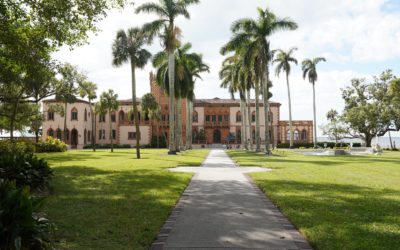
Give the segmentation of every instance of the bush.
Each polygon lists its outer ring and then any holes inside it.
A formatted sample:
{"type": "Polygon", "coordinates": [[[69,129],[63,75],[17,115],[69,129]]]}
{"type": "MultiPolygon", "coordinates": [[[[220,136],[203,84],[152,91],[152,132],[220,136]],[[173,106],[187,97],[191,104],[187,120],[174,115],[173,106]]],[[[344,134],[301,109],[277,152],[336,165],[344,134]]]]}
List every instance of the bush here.
{"type": "Polygon", "coordinates": [[[28,186],[33,189],[40,190],[47,187],[52,175],[52,171],[46,161],[35,156],[33,152],[33,147],[23,142],[18,142],[14,143],[6,141],[7,142],[0,142],[0,179],[15,181],[18,187],[28,186]]]}
{"type": "MultiPolygon", "coordinates": [[[[127,144],[113,144],[113,148],[116,149],[131,148],[131,145],[127,144]]],[[[111,144],[96,144],[96,149],[109,149],[111,148],[111,144]]],[[[83,149],[92,149],[92,145],[90,144],[89,145],[85,145],[84,144],[83,149]]]]}
{"type": "Polygon", "coordinates": [[[63,152],[67,151],[67,146],[65,143],[60,140],[49,136],[46,139],[44,142],[40,142],[36,144],[36,151],[37,153],[52,152],[63,152]]]}
{"type": "MultiPolygon", "coordinates": [[[[317,145],[321,148],[325,148],[325,143],[327,144],[327,148],[333,149],[336,148],[346,148],[350,146],[350,143],[342,142],[341,144],[340,142],[336,144],[335,142],[318,142],[317,145]]],[[[311,143],[302,143],[304,142],[296,143],[296,142],[293,144],[293,148],[313,148],[315,144],[311,143]]],[[[277,145],[277,148],[288,148],[290,147],[290,143],[281,143],[277,145]]],[[[353,143],[353,147],[361,147],[361,143],[353,143]]]]}
{"type": "Polygon", "coordinates": [[[40,250],[45,249],[53,249],[53,245],[51,240],[51,236],[53,231],[53,226],[43,215],[38,212],[43,203],[43,198],[34,198],[29,195],[29,188],[17,188],[14,182],[0,179],[0,249],[36,249],[40,250]]]}
{"type": "Polygon", "coordinates": [[[159,146],[159,148],[166,148],[167,146],[167,144],[164,136],[158,136],[158,141],[159,145],[158,146],[157,143],[157,136],[153,136],[151,140],[150,147],[151,148],[157,148],[159,146]]]}

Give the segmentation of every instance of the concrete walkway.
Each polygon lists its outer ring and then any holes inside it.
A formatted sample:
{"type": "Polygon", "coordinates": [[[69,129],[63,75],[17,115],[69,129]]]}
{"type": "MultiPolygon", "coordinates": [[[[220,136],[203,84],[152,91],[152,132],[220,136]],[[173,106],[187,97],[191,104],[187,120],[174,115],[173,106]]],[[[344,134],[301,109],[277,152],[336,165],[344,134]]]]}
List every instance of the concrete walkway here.
{"type": "Polygon", "coordinates": [[[311,249],[308,243],[293,226],[272,203],[244,173],[253,172],[270,171],[266,168],[254,167],[237,167],[223,150],[212,150],[201,167],[182,167],[171,169],[171,171],[194,172],[196,173],[186,190],[153,244],[151,249],[311,249]]]}

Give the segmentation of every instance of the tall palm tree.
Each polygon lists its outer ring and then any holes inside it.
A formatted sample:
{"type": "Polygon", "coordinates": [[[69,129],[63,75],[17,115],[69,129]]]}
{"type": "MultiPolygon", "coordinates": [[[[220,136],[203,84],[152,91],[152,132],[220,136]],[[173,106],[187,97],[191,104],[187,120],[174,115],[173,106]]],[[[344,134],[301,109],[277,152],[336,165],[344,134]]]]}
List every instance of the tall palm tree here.
{"type": "Polygon", "coordinates": [[[159,130],[159,123],[158,117],[159,119],[158,113],[160,109],[155,97],[152,93],[147,93],[142,97],[141,104],[141,109],[145,116],[147,115],[150,119],[150,121],[155,123],[157,131],[156,130],[157,135],[156,136],[157,144],[157,148],[159,148],[159,137],[160,139],[159,130]]]}
{"type": "Polygon", "coordinates": [[[316,125],[317,127],[316,118],[316,112],[315,91],[315,83],[318,79],[317,71],[316,67],[319,62],[324,62],[327,60],[323,57],[315,57],[317,58],[303,60],[302,65],[303,76],[304,80],[307,76],[309,81],[312,85],[313,91],[313,115],[314,121],[313,130],[314,148],[317,148],[317,134],[316,125]]]}
{"type": "MultiPolygon", "coordinates": [[[[181,146],[182,137],[181,104],[181,99],[185,98],[187,103],[187,112],[186,121],[191,120],[190,107],[190,103],[194,98],[194,87],[196,79],[201,79],[200,75],[202,72],[209,71],[209,67],[202,61],[202,55],[195,53],[190,53],[189,51],[192,47],[190,43],[187,43],[177,49],[175,53],[174,65],[175,71],[174,95],[178,101],[177,104],[178,113],[176,121],[176,126],[177,130],[175,144],[178,151],[181,146]]],[[[156,74],[156,83],[161,86],[170,97],[170,93],[169,70],[169,57],[167,52],[163,51],[156,54],[153,59],[153,66],[157,69],[156,74]]],[[[186,125],[190,127],[190,123],[186,122],[186,125]]]]}
{"type": "Polygon", "coordinates": [[[297,28],[297,24],[289,18],[279,18],[267,8],[265,10],[258,8],[259,17],[256,19],[248,19],[250,18],[241,19],[233,23],[231,30],[234,34],[233,38],[221,49],[221,53],[224,54],[230,51],[235,51],[239,49],[245,49],[244,61],[251,61],[253,56],[257,55],[260,59],[262,74],[262,79],[261,84],[263,96],[265,120],[265,139],[266,149],[265,147],[266,154],[270,155],[271,153],[270,147],[269,124],[269,65],[273,58],[273,54],[270,49],[270,43],[269,39],[271,35],[280,30],[293,30],[297,28]]]}
{"type": "Polygon", "coordinates": [[[136,13],[142,12],[155,14],[160,18],[145,25],[144,30],[148,33],[151,38],[159,34],[164,44],[165,49],[168,54],[168,75],[170,84],[169,87],[169,113],[170,117],[169,124],[169,154],[176,154],[175,139],[175,110],[174,106],[175,96],[174,97],[175,70],[174,53],[176,48],[179,47],[179,42],[178,37],[180,34],[179,28],[175,26],[175,19],[179,16],[183,16],[188,19],[191,17],[187,9],[188,5],[199,3],[199,0],[158,0],[157,3],[153,2],[143,4],[136,9],[136,13]]]}
{"type": "MultiPolygon", "coordinates": [[[[102,109],[107,110],[109,123],[109,133],[111,149],[111,152],[113,152],[113,142],[114,136],[112,126],[112,122],[111,115],[112,117],[112,112],[114,112],[118,109],[119,105],[118,98],[118,94],[114,93],[113,89],[109,89],[108,92],[103,92],[101,96],[100,97],[100,105],[102,109]]],[[[138,140],[138,136],[136,139],[138,140]]]]}
{"type": "Polygon", "coordinates": [[[95,83],[88,81],[84,81],[79,84],[79,93],[81,98],[87,97],[88,99],[90,111],[91,123],[91,127],[92,131],[91,136],[92,147],[94,152],[96,151],[95,134],[95,122],[92,104],[92,101],[97,98],[96,93],[97,89],[97,85],[95,83]]]}
{"type": "Polygon", "coordinates": [[[285,72],[286,74],[287,91],[288,95],[289,113],[289,121],[290,141],[290,148],[294,147],[293,146],[294,137],[292,123],[291,99],[290,87],[289,82],[289,77],[291,70],[291,63],[297,64],[298,63],[297,59],[292,56],[293,52],[298,49],[294,47],[295,48],[291,48],[288,52],[286,52],[282,50],[278,50],[278,52],[273,62],[277,63],[276,70],[276,76],[280,77],[279,76],[281,72],[285,72]]]}
{"type": "Polygon", "coordinates": [[[118,31],[112,47],[113,59],[112,64],[115,66],[121,66],[123,63],[130,62],[131,67],[132,83],[131,81],[132,89],[132,102],[134,115],[134,119],[136,134],[136,155],[139,160],[140,156],[140,140],[139,117],[137,105],[136,92],[136,79],[135,72],[136,68],[144,68],[151,56],[150,52],[143,48],[144,45],[150,41],[144,31],[139,28],[135,27],[127,30],[127,33],[123,30],[118,31]]]}

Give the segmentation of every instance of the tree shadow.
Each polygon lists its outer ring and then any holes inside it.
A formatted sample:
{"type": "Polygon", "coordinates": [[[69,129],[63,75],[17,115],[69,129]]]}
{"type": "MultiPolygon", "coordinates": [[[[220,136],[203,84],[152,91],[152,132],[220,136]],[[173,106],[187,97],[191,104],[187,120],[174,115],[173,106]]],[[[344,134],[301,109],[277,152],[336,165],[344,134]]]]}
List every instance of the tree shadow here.
{"type": "Polygon", "coordinates": [[[400,190],[371,188],[358,186],[326,183],[317,183],[281,180],[257,180],[256,183],[306,236],[313,246],[319,249],[395,249],[399,248],[400,230],[400,190]]]}

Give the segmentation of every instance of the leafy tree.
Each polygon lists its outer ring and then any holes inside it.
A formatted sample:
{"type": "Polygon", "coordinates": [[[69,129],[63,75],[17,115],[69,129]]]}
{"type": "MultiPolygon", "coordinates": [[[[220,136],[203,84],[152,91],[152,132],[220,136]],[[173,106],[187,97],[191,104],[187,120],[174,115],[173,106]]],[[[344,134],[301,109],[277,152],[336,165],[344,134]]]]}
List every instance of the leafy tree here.
{"type": "Polygon", "coordinates": [[[332,109],[327,113],[326,117],[329,122],[330,123],[326,125],[321,127],[322,130],[324,135],[328,135],[330,140],[335,140],[335,145],[344,138],[345,138],[348,133],[348,131],[346,127],[343,123],[343,119],[342,118],[336,110],[332,109]]]}
{"type": "MultiPolygon", "coordinates": [[[[101,112],[105,112],[103,111],[106,110],[109,116],[108,118],[109,122],[109,132],[111,148],[111,152],[113,152],[113,133],[111,117],[113,111],[114,112],[118,109],[119,105],[118,98],[118,94],[114,93],[113,89],[109,89],[108,92],[103,92],[100,97],[100,107],[101,112]]],[[[135,139],[139,140],[138,137],[135,139]]]]}
{"type": "Polygon", "coordinates": [[[297,24],[288,18],[280,18],[267,8],[264,10],[258,7],[258,19],[253,19],[245,18],[234,22],[231,29],[234,34],[233,38],[221,49],[221,53],[225,54],[230,51],[245,50],[244,55],[244,61],[251,61],[254,56],[258,57],[261,65],[262,75],[262,79],[261,83],[263,96],[265,119],[265,140],[266,148],[265,150],[267,155],[271,155],[270,144],[270,137],[269,133],[270,129],[269,112],[269,88],[270,84],[269,75],[269,64],[272,62],[273,54],[270,49],[270,43],[269,39],[271,35],[281,30],[294,30],[297,28],[297,24]]]}
{"type": "Polygon", "coordinates": [[[378,77],[374,77],[374,82],[369,84],[367,83],[365,79],[353,79],[350,86],[342,89],[342,96],[345,102],[345,107],[343,115],[345,121],[349,126],[349,134],[355,138],[360,138],[364,140],[367,147],[370,147],[373,137],[385,135],[391,128],[392,122],[392,111],[391,107],[387,105],[387,98],[391,97],[387,94],[389,91],[389,85],[395,78],[391,72],[392,71],[385,71],[378,77]]]}
{"type": "Polygon", "coordinates": [[[388,107],[392,107],[392,112],[393,110],[392,117],[394,130],[400,131],[400,79],[398,78],[397,78],[390,83],[389,90],[389,95],[391,99],[391,101],[388,107]]]}
{"type": "Polygon", "coordinates": [[[77,88],[81,82],[84,78],[78,71],[77,67],[67,63],[66,62],[60,70],[61,79],[60,79],[58,87],[57,86],[56,100],[64,104],[63,112],[64,120],[64,132],[63,141],[66,142],[67,134],[67,120],[68,110],[67,108],[68,104],[76,102],[76,95],[79,93],[77,88]]]}
{"type": "Polygon", "coordinates": [[[95,121],[93,109],[93,100],[97,98],[96,93],[97,89],[97,85],[95,83],[88,81],[85,79],[84,81],[80,82],[78,89],[80,97],[82,98],[87,97],[89,103],[91,122],[91,127],[92,131],[91,136],[92,147],[94,152],[96,151],[96,145],[95,138],[96,140],[95,133],[95,121]]]}
{"type": "Polygon", "coordinates": [[[278,77],[281,72],[285,72],[286,76],[287,90],[288,95],[289,115],[289,120],[290,140],[290,148],[294,147],[293,146],[294,137],[292,123],[291,99],[289,80],[289,76],[291,71],[291,63],[293,63],[297,65],[297,59],[292,56],[293,52],[298,49],[296,48],[292,48],[287,52],[286,52],[282,50],[278,50],[276,57],[272,62],[277,63],[276,70],[276,74],[278,77]]]}
{"type": "MultiPolygon", "coordinates": [[[[136,129],[137,138],[142,138],[140,137],[139,120],[136,96],[136,76],[135,72],[136,68],[144,68],[151,56],[150,52],[142,48],[149,41],[146,35],[142,29],[136,28],[131,28],[126,32],[122,30],[118,31],[112,47],[113,59],[113,65],[117,66],[121,66],[123,63],[130,62],[131,68],[132,80],[131,84],[132,88],[132,100],[134,115],[134,121],[136,129]]],[[[139,160],[140,157],[140,140],[138,139],[136,141],[136,155],[139,160]]]]}
{"type": "Polygon", "coordinates": [[[199,0],[158,0],[157,4],[153,2],[143,4],[136,9],[136,13],[145,12],[155,14],[160,18],[147,24],[142,28],[152,37],[159,35],[168,54],[168,76],[170,84],[169,85],[169,113],[170,117],[169,124],[169,154],[176,154],[175,139],[175,110],[174,106],[175,96],[174,86],[175,80],[175,58],[174,53],[176,48],[180,46],[180,43],[178,37],[181,33],[180,29],[175,24],[175,19],[179,16],[183,16],[188,19],[191,17],[187,9],[189,5],[200,3],[199,0]]]}
{"type": "Polygon", "coordinates": [[[326,60],[325,58],[321,57],[315,57],[317,58],[303,60],[302,65],[303,76],[304,80],[307,76],[309,81],[312,85],[313,91],[313,113],[314,117],[313,121],[314,125],[313,127],[314,131],[313,135],[314,141],[314,148],[317,148],[317,131],[316,126],[317,128],[316,117],[316,112],[315,91],[315,83],[318,79],[317,71],[316,67],[319,62],[325,62],[326,60]]]}

